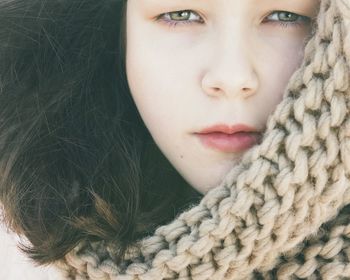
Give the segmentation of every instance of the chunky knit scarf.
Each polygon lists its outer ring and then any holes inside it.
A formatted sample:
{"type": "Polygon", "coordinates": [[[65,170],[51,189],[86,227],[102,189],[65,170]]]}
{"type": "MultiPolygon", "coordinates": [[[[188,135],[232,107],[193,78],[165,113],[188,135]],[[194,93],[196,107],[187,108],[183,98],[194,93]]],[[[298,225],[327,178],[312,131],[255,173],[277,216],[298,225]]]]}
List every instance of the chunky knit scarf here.
{"type": "Polygon", "coordinates": [[[67,279],[159,280],[164,279],[216,279],[350,279],[350,76],[350,0],[322,0],[315,28],[306,46],[304,60],[300,68],[293,74],[284,93],[283,99],[269,119],[262,142],[246,152],[241,162],[230,171],[220,185],[206,193],[200,203],[183,212],[169,224],[158,227],[153,235],[140,240],[137,245],[129,250],[127,259],[121,263],[113,262],[114,250],[103,242],[82,243],[57,263],[67,279]]]}

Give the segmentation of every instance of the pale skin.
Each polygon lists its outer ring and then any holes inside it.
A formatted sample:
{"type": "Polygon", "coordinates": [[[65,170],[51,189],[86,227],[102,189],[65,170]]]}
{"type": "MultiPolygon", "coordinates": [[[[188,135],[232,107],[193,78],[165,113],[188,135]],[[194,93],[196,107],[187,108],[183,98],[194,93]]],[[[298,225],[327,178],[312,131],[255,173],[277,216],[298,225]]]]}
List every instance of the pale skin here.
{"type": "Polygon", "coordinates": [[[244,152],[225,152],[205,147],[193,133],[204,128],[219,123],[232,124],[241,123],[257,128],[261,133],[265,130],[267,119],[281,100],[289,79],[302,62],[304,48],[311,31],[312,21],[318,14],[319,0],[127,0],[127,33],[126,66],[128,81],[132,96],[145,124],[159,148],[173,166],[190,185],[203,194],[220,183],[229,170],[238,163],[244,152]]]}
{"type": "MultiPolygon", "coordinates": [[[[233,124],[244,123],[257,128],[263,132],[268,118],[280,101],[289,78],[302,61],[305,40],[310,32],[310,23],[299,18],[296,25],[281,26],[275,11],[286,11],[312,18],[316,16],[319,4],[318,0],[127,0],[127,46],[126,61],[128,81],[132,95],[144,122],[156,143],[170,162],[190,185],[203,194],[220,183],[226,174],[239,160],[244,152],[238,153],[227,153],[204,147],[192,133],[208,126],[219,123],[233,124]],[[163,21],[157,21],[156,17],[162,14],[190,9],[190,14],[177,15],[174,13],[172,19],[183,19],[189,24],[181,24],[171,27],[163,21]]],[[[0,226],[0,260],[5,270],[0,270],[0,279],[20,279],[24,274],[26,280],[48,280],[61,279],[59,273],[52,267],[34,267],[16,247],[17,241],[6,232],[4,227],[0,226]]],[[[162,18],[170,19],[169,13],[162,18]]]]}

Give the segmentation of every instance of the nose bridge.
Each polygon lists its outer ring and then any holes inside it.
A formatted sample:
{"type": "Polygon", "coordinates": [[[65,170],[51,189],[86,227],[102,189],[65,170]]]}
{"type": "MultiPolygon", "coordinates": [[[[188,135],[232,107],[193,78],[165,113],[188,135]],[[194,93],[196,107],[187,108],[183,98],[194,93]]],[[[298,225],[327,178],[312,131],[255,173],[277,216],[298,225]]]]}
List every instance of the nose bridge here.
{"type": "Polygon", "coordinates": [[[235,60],[245,62],[247,58],[249,35],[246,31],[243,25],[237,20],[233,20],[231,24],[224,28],[218,30],[216,40],[218,44],[219,50],[218,55],[219,53],[218,62],[225,64],[224,62],[235,60]]]}
{"type": "Polygon", "coordinates": [[[212,61],[207,73],[207,85],[212,88],[207,90],[216,92],[219,90],[229,94],[236,94],[243,91],[252,93],[255,92],[258,83],[256,73],[252,48],[254,47],[250,39],[249,32],[247,32],[245,25],[240,19],[232,18],[214,32],[215,35],[214,42],[212,61]]]}

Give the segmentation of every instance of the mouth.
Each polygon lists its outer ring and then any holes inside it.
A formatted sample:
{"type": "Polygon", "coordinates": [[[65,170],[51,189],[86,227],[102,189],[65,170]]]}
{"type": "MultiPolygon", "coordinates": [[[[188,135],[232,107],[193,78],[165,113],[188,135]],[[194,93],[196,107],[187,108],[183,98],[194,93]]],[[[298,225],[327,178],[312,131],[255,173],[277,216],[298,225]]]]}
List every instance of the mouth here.
{"type": "Polygon", "coordinates": [[[253,127],[242,124],[239,124],[231,126],[219,124],[219,125],[212,126],[204,129],[194,134],[197,136],[202,144],[207,147],[224,152],[229,153],[235,153],[242,152],[246,150],[259,143],[262,137],[262,133],[253,127]]]}

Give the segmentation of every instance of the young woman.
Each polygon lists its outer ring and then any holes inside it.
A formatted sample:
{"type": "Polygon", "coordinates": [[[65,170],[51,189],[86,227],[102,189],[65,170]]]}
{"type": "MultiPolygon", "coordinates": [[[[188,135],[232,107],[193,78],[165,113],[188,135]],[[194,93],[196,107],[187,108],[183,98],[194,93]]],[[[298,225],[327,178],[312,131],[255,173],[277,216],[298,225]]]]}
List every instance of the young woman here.
{"type": "MultiPolygon", "coordinates": [[[[272,277],[286,259],[277,258],[288,249],[290,257],[301,248],[299,244],[347,203],[343,190],[347,157],[334,147],[335,137],[346,137],[340,128],[346,115],[344,96],[348,89],[348,38],[349,3],[345,0],[324,1],[310,0],[283,1],[263,0],[232,1],[158,0],[119,0],[31,1],[10,0],[0,4],[1,37],[0,152],[1,187],[0,193],[7,225],[30,241],[30,246],[22,246],[22,250],[38,264],[56,263],[64,272],[67,279],[233,279],[253,277],[272,277]],[[338,190],[337,203],[327,199],[327,207],[311,206],[324,198],[320,187],[327,184],[338,190]],[[322,174],[331,165],[332,179],[338,183],[336,188],[323,177],[315,178],[316,170],[322,174]],[[325,147],[328,160],[319,160],[325,147]],[[339,136],[330,132],[330,126],[340,131],[339,136]],[[332,120],[327,122],[326,112],[330,112],[332,120]],[[314,183],[316,191],[310,195],[314,183]]],[[[319,264],[303,273],[317,278],[319,264]]],[[[296,272],[288,266],[277,275],[296,272]]]]}

